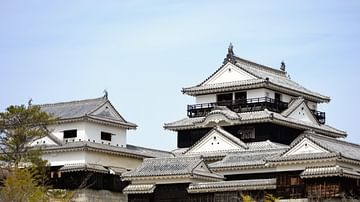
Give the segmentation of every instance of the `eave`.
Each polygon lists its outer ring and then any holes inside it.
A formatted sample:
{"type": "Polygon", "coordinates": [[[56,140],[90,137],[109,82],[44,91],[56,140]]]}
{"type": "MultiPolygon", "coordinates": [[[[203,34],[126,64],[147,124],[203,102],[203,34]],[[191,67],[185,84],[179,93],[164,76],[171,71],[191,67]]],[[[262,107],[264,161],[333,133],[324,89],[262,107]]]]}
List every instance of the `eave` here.
{"type": "Polygon", "coordinates": [[[275,84],[270,81],[262,80],[259,79],[259,81],[248,84],[244,84],[240,85],[233,83],[233,85],[229,84],[229,86],[217,87],[215,86],[217,85],[210,86],[207,88],[201,89],[197,89],[201,86],[196,86],[187,88],[183,88],[182,91],[183,93],[191,96],[195,96],[208,94],[221,93],[236,91],[243,90],[248,90],[260,88],[265,88],[280,92],[297,97],[301,96],[310,101],[312,101],[318,103],[327,103],[331,101],[330,97],[326,96],[320,96],[314,95],[296,90],[296,89],[289,88],[275,84]]]}
{"type": "Polygon", "coordinates": [[[83,116],[85,117],[69,118],[63,119],[59,119],[54,123],[57,124],[70,123],[74,123],[84,121],[86,121],[101,124],[105,125],[110,126],[127,129],[136,129],[137,127],[137,125],[129,122],[119,122],[114,120],[101,118],[100,117],[90,116],[83,116]]]}

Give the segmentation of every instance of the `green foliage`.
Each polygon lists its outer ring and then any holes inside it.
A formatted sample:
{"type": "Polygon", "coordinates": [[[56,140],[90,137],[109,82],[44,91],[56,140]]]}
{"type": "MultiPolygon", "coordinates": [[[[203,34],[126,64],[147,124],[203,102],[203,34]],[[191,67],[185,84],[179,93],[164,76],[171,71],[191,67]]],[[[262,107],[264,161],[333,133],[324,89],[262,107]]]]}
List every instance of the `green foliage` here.
{"type": "Polygon", "coordinates": [[[48,131],[47,126],[51,124],[56,120],[49,115],[45,112],[41,111],[39,106],[28,106],[22,105],[20,106],[11,106],[7,108],[5,112],[0,113],[0,148],[2,151],[2,155],[0,156],[0,160],[8,163],[8,165],[18,167],[20,163],[26,164],[29,163],[35,163],[31,161],[38,158],[40,152],[34,151],[29,151],[29,143],[33,140],[43,137],[49,134],[49,129],[48,131]]]}
{"type": "Polygon", "coordinates": [[[1,201],[24,202],[34,202],[49,201],[45,191],[44,187],[38,185],[35,179],[36,177],[34,173],[29,169],[14,169],[4,181],[4,187],[1,189],[0,194],[1,201]]]}
{"type": "Polygon", "coordinates": [[[47,184],[49,167],[46,160],[41,159],[41,152],[40,148],[31,147],[30,143],[36,139],[46,136],[51,132],[46,127],[52,124],[56,121],[45,112],[42,112],[38,106],[11,106],[7,108],[5,112],[0,113],[0,161],[4,162],[7,167],[7,178],[2,182],[4,186],[0,190],[0,202],[4,201],[21,202],[61,201],[71,201],[72,193],[65,190],[57,191],[51,190],[47,184]]]}
{"type": "Polygon", "coordinates": [[[282,197],[277,197],[272,194],[266,193],[265,195],[264,202],[276,202],[280,200],[281,198],[282,197]]]}
{"type": "Polygon", "coordinates": [[[249,194],[245,194],[241,193],[240,196],[242,202],[254,202],[255,201],[249,194]]]}

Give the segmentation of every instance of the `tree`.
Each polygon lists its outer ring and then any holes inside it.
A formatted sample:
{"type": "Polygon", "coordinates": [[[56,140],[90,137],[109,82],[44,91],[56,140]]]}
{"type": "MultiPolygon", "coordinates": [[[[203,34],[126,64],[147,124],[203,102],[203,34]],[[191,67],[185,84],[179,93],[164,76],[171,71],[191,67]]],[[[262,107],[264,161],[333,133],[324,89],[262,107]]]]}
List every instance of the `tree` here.
{"type": "Polygon", "coordinates": [[[55,119],[45,112],[41,111],[39,106],[26,105],[21,105],[19,106],[11,106],[7,108],[5,112],[0,113],[0,148],[2,152],[0,159],[8,165],[15,168],[19,167],[20,163],[25,165],[31,163],[41,162],[40,159],[40,154],[38,150],[34,149],[29,150],[31,141],[48,135],[50,131],[48,130],[47,126],[54,123],[55,119]]]}
{"type": "Polygon", "coordinates": [[[24,169],[14,168],[4,181],[3,185],[4,185],[0,192],[0,201],[4,201],[21,202],[29,202],[48,201],[48,196],[47,196],[43,186],[39,186],[36,180],[35,174],[29,169],[24,169]]]}

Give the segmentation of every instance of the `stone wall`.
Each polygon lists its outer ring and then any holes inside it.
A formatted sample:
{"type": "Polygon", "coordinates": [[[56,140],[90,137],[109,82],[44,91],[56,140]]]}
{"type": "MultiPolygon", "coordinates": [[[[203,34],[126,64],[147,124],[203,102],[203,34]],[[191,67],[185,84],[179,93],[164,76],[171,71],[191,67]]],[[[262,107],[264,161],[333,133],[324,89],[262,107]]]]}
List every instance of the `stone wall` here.
{"type": "Polygon", "coordinates": [[[127,196],[121,193],[117,192],[113,192],[106,190],[96,190],[86,189],[82,189],[80,190],[76,190],[72,201],[77,202],[127,202],[127,196]]]}

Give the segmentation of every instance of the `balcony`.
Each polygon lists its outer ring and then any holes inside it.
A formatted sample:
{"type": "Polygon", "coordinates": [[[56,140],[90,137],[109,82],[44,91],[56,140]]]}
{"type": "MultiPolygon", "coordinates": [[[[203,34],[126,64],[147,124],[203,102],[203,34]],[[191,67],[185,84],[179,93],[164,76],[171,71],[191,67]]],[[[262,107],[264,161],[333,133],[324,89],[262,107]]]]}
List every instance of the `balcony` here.
{"type": "Polygon", "coordinates": [[[311,110],[311,111],[317,119],[318,120],[320,124],[325,124],[325,112],[318,111],[314,110],[311,110]]]}
{"type": "Polygon", "coordinates": [[[261,111],[265,109],[276,112],[281,112],[288,108],[288,103],[280,101],[281,100],[274,99],[267,97],[259,97],[261,98],[242,99],[236,100],[224,101],[209,103],[190,105],[187,106],[187,114],[189,118],[196,117],[201,117],[207,114],[213,109],[218,106],[225,106],[231,110],[238,113],[245,112],[257,111],[261,111]]]}
{"type": "MultiPolygon", "coordinates": [[[[201,117],[205,116],[213,109],[218,106],[225,106],[231,110],[238,113],[245,112],[257,111],[261,111],[267,109],[271,111],[280,113],[288,108],[288,103],[275,99],[267,97],[259,97],[261,98],[242,99],[231,101],[225,101],[208,103],[189,105],[187,107],[187,114],[189,118],[197,117],[201,117]]],[[[312,109],[311,111],[319,122],[321,124],[325,124],[325,112],[317,111],[312,109]]]]}

